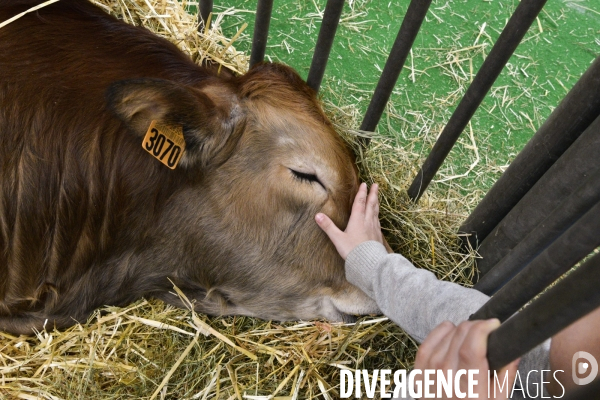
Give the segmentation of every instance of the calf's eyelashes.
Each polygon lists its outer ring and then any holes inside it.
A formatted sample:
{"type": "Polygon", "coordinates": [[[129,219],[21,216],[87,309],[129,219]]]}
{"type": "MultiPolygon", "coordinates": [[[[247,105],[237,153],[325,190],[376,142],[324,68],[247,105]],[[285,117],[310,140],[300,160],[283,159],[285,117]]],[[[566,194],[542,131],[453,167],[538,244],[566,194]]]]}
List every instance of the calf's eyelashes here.
{"type": "Polygon", "coordinates": [[[323,189],[327,190],[325,186],[318,178],[315,174],[307,173],[298,171],[290,168],[291,169],[289,169],[294,177],[299,180],[303,182],[310,183],[318,183],[323,189]]]}

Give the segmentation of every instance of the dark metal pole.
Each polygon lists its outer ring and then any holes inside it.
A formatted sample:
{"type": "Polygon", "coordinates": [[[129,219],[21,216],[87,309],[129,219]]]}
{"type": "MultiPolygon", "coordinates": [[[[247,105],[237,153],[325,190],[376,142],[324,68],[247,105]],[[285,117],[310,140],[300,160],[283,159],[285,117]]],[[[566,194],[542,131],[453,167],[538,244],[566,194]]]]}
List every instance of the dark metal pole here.
{"type": "Polygon", "coordinates": [[[252,46],[250,62],[250,67],[251,67],[258,63],[263,61],[265,54],[269,28],[272,10],[273,0],[258,0],[252,46]]]}
{"type": "Polygon", "coordinates": [[[473,319],[499,318],[502,322],[506,320],[579,261],[589,254],[600,245],[600,203],[597,203],[549,246],[526,266],[523,270],[497,292],[491,299],[472,315],[473,319]]]}
{"type": "Polygon", "coordinates": [[[498,329],[491,333],[488,339],[488,358],[490,370],[499,369],[532,349],[548,338],[554,335],[585,315],[600,307],[600,254],[596,254],[568,276],[533,302],[522,311],[501,325],[498,329]]]}
{"type": "MultiPolygon", "coordinates": [[[[373,132],[379,121],[391,94],[414,41],[431,3],[431,0],[412,0],[409,6],[385,65],[364,118],[360,126],[360,130],[373,132]]],[[[362,142],[366,146],[370,140],[367,139],[362,142]]]]}
{"type": "Polygon", "coordinates": [[[321,83],[325,70],[340,18],[343,8],[344,0],[328,0],[325,9],[323,18],[309,72],[307,80],[307,84],[318,93],[321,83]]]}
{"type": "MultiPolygon", "coordinates": [[[[477,265],[480,279],[485,279],[486,274],[492,269],[497,270],[499,261],[506,262],[506,257],[510,257],[514,260],[514,254],[510,255],[512,249],[518,245],[523,249],[525,237],[531,233],[543,220],[546,227],[549,221],[558,220],[549,218],[550,213],[558,213],[565,222],[555,226],[558,234],[568,227],[568,222],[573,223],[581,214],[576,213],[586,211],[596,202],[588,203],[587,209],[565,204],[566,199],[574,193],[578,186],[597,171],[600,167],[600,115],[561,156],[510,211],[485,239],[477,250],[482,258],[477,260],[477,265]]],[[[538,247],[531,247],[529,253],[533,257],[541,251],[543,242],[538,242],[538,247]]],[[[600,186],[598,182],[589,184],[595,186],[595,190],[600,193],[600,186]]],[[[525,265],[530,259],[521,258],[521,265],[525,265]]],[[[551,233],[540,226],[543,233],[551,233]]],[[[545,236],[551,241],[551,236],[545,236]]]]}
{"type": "Polygon", "coordinates": [[[590,177],[570,196],[562,203],[558,207],[486,274],[475,284],[474,288],[488,295],[492,295],[517,274],[538,254],[546,247],[560,236],[573,222],[578,220],[583,215],[595,204],[600,203],[600,168],[590,177]]]}
{"type": "Polygon", "coordinates": [[[471,234],[469,241],[474,248],[484,240],[487,236],[561,155],[600,114],[600,57],[598,57],[586,71],[519,154],[500,178],[494,185],[460,228],[460,232],[471,234]]]}
{"type": "Polygon", "coordinates": [[[212,13],[213,9],[213,0],[199,0],[199,6],[200,14],[201,18],[204,23],[205,27],[208,20],[209,15],[212,13]]]}
{"type": "Polygon", "coordinates": [[[460,135],[486,95],[507,62],[547,0],[522,0],[519,4],[473,80],[435,144],[432,150],[408,190],[408,195],[413,201],[417,201],[426,189],[460,135]]]}

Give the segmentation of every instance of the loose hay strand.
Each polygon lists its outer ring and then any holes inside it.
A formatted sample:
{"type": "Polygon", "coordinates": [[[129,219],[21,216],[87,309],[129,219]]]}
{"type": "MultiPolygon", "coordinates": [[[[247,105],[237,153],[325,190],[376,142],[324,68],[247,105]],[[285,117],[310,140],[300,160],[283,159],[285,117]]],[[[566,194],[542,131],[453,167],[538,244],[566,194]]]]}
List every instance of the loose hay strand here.
{"type": "Polygon", "coordinates": [[[36,11],[51,4],[58,2],[60,0],[49,0],[45,2],[31,8],[1,23],[0,24],[0,29],[9,24],[15,21],[29,13],[36,11]]]}
{"type": "Polygon", "coordinates": [[[154,400],[169,381],[172,376],[177,369],[180,365],[185,359],[192,349],[198,342],[199,335],[200,331],[197,331],[192,341],[188,346],[181,354],[175,363],[171,368],[155,391],[150,398],[150,400],[154,400]]]}

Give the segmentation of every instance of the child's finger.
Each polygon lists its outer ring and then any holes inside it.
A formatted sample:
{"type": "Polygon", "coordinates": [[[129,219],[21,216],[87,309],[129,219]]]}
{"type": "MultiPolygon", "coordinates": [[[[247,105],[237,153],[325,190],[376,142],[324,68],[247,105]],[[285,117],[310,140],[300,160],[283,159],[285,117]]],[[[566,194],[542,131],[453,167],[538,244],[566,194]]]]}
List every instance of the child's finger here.
{"type": "Polygon", "coordinates": [[[474,359],[485,358],[487,351],[487,341],[489,334],[500,326],[500,321],[496,318],[483,321],[475,321],[465,338],[461,350],[461,355],[465,358],[474,359]]]}
{"type": "Polygon", "coordinates": [[[443,357],[450,359],[455,357],[455,363],[459,362],[463,363],[470,361],[464,359],[463,354],[462,348],[464,344],[465,339],[476,322],[470,321],[464,321],[457,326],[457,327],[454,335],[449,346],[446,355],[443,357]]]}
{"type": "Polygon", "coordinates": [[[341,236],[343,233],[328,216],[322,213],[318,213],[315,217],[315,220],[320,228],[324,231],[333,243],[337,249],[339,248],[341,236]]]}
{"type": "Polygon", "coordinates": [[[378,219],[379,210],[378,191],[378,184],[373,184],[369,192],[366,202],[365,213],[366,213],[365,217],[368,219],[378,219]]]}
{"type": "MultiPolygon", "coordinates": [[[[455,327],[450,321],[444,321],[431,331],[419,347],[415,362],[415,369],[432,368],[431,359],[434,358],[441,348],[446,349],[452,337],[455,327]]],[[[445,354],[446,350],[442,352],[445,354]]]]}
{"type": "Polygon", "coordinates": [[[351,214],[351,218],[360,218],[360,219],[364,218],[365,212],[365,207],[367,199],[367,187],[364,182],[360,185],[353,204],[351,214]]]}

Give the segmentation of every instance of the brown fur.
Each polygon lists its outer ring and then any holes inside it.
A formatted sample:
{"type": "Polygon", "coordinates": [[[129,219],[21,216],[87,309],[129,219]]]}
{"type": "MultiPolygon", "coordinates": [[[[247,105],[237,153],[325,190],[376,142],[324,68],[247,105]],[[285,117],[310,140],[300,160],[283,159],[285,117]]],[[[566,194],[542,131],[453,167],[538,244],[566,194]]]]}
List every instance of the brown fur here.
{"type": "MultiPolygon", "coordinates": [[[[342,260],[312,219],[319,210],[328,213],[341,227],[346,223],[358,182],[352,157],[325,117],[312,91],[291,68],[275,64],[261,64],[242,77],[218,76],[211,70],[196,66],[173,45],[143,29],[123,24],[84,0],[62,0],[0,28],[0,330],[29,334],[32,328],[41,328],[46,319],[61,328],[86,319],[92,310],[105,304],[124,305],[143,296],[154,296],[178,305],[169,278],[196,302],[197,310],[212,314],[241,314],[280,319],[327,317],[340,319],[346,311],[339,305],[353,298],[353,311],[376,311],[372,301],[345,280],[342,260]],[[142,137],[152,119],[183,126],[187,150],[178,169],[169,170],[141,148],[142,137]],[[301,181],[289,169],[299,166],[315,169],[321,183],[301,181]]],[[[0,22],[40,2],[29,0],[9,0],[0,4],[0,22]]]]}

